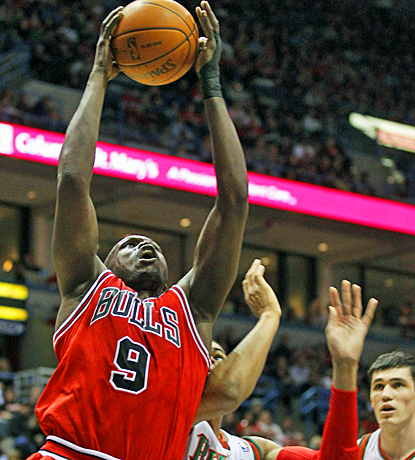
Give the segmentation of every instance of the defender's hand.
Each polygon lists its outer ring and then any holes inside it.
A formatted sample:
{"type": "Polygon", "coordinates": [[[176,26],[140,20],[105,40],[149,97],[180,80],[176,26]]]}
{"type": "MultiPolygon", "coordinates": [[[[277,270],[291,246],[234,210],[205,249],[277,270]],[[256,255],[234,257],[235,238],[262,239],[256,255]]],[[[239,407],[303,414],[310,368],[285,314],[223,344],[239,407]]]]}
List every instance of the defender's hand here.
{"type": "Polygon", "coordinates": [[[255,259],[245,276],[245,278],[242,284],[246,302],[255,316],[260,317],[263,313],[268,312],[276,314],[279,320],[281,316],[281,309],[277,298],[273,290],[263,277],[265,271],[265,267],[261,263],[260,259],[255,259]]]}
{"type": "Polygon", "coordinates": [[[329,293],[331,305],[329,308],[329,317],[327,326],[325,331],[329,350],[333,360],[344,360],[358,363],[363,350],[364,342],[368,329],[373,319],[378,301],[372,297],[369,301],[364,315],[362,315],[361,287],[355,284],[352,287],[350,281],[342,280],[342,301],[336,288],[330,287],[329,293]]]}

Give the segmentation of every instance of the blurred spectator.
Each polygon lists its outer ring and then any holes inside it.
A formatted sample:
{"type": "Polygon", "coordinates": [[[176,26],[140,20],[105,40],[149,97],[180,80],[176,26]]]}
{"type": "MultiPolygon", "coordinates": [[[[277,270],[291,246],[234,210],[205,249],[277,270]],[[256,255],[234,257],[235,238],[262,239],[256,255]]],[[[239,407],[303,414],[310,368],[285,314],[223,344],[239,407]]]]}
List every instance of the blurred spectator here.
{"type": "Polygon", "coordinates": [[[319,450],[321,448],[322,440],[322,436],[320,435],[315,435],[310,439],[309,446],[310,448],[315,450],[319,450]]]}
{"type": "Polygon", "coordinates": [[[413,340],[415,337],[415,310],[411,302],[406,302],[401,308],[398,322],[401,328],[401,333],[402,337],[409,340],[413,340]]]}
{"type": "Polygon", "coordinates": [[[292,363],[289,367],[288,372],[292,380],[296,395],[299,395],[305,391],[310,387],[311,368],[304,354],[301,350],[295,350],[292,356],[292,363]]]}
{"type": "Polygon", "coordinates": [[[388,305],[385,305],[382,309],[381,311],[383,319],[383,324],[389,326],[396,326],[399,324],[400,314],[400,310],[396,305],[392,304],[388,305]]]}
{"type": "Polygon", "coordinates": [[[7,451],[6,457],[7,455],[7,460],[23,460],[22,452],[18,449],[14,448],[7,451]]]}
{"type": "Polygon", "coordinates": [[[258,435],[267,439],[269,439],[281,445],[283,443],[284,437],[282,430],[278,424],[273,421],[271,412],[267,410],[263,410],[260,414],[257,423],[258,430],[259,434],[258,435]]]}
{"type": "Polygon", "coordinates": [[[298,444],[299,441],[303,443],[303,439],[304,435],[296,429],[294,419],[290,416],[285,417],[281,423],[281,428],[283,432],[283,441],[282,445],[285,446],[300,445],[304,444],[298,444]]]}

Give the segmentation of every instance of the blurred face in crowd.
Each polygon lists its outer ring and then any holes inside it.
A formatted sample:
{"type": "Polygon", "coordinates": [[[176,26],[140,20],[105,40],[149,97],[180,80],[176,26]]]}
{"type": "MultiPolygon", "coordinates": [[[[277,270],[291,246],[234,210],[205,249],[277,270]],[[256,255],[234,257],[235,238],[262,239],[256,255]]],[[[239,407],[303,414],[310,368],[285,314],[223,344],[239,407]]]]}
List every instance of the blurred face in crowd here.
{"type": "Polygon", "coordinates": [[[370,400],[378,423],[381,428],[402,428],[410,423],[415,421],[415,384],[410,367],[403,367],[399,368],[392,368],[376,371],[372,375],[370,400]]]}

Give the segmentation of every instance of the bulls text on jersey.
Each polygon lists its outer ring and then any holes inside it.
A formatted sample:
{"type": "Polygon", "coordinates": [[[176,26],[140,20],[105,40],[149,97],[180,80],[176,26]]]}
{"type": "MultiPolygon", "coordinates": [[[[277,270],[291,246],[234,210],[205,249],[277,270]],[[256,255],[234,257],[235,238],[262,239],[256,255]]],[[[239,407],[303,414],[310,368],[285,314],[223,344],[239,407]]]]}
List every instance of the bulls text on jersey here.
{"type": "Polygon", "coordinates": [[[143,301],[137,297],[137,293],[127,290],[121,290],[115,287],[107,287],[102,289],[101,293],[91,320],[90,325],[110,315],[125,318],[130,323],[141,329],[142,331],[154,334],[164,338],[179,348],[181,345],[177,313],[173,310],[165,306],[160,308],[160,317],[162,322],[154,321],[152,315],[154,303],[150,298],[143,301]]]}

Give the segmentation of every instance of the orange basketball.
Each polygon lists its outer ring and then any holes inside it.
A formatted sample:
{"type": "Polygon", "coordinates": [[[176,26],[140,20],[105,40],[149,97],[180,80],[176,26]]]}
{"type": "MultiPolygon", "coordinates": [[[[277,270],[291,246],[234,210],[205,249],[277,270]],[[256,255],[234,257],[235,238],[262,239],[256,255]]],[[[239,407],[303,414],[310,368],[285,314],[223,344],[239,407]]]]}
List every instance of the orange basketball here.
{"type": "Polygon", "coordinates": [[[147,85],[156,86],[170,83],[182,77],[192,66],[196,58],[199,34],[195,21],[187,9],[173,0],[136,0],[126,6],[123,11],[124,15],[113,34],[111,44],[113,55],[120,69],[129,77],[134,80],[147,85]]]}

